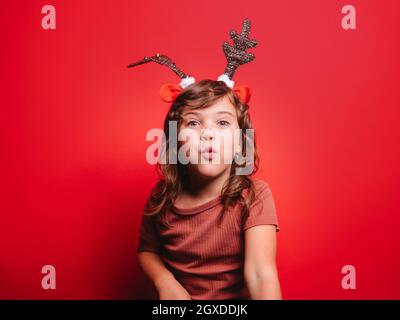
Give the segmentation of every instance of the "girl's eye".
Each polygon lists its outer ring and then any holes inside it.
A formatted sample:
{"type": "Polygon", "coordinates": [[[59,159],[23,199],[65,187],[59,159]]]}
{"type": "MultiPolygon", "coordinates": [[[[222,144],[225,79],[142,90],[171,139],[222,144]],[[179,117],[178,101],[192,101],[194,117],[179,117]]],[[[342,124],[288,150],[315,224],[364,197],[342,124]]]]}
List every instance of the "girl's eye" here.
{"type": "Polygon", "coordinates": [[[187,122],[188,126],[193,127],[197,125],[199,123],[197,121],[191,120],[193,121],[189,121],[188,124],[187,122]]]}
{"type": "Polygon", "coordinates": [[[222,120],[218,123],[222,126],[229,126],[230,124],[228,121],[222,120]]]}

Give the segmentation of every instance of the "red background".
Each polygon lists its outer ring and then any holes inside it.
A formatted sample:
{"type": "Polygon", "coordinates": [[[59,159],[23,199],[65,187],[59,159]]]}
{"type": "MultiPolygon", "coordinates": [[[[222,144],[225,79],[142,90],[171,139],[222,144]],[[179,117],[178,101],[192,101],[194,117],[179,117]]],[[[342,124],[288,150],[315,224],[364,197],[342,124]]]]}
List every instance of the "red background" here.
{"type": "Polygon", "coordinates": [[[120,299],[150,298],[156,294],[138,268],[135,254],[142,206],[156,178],[155,168],[145,161],[146,131],[161,126],[168,106],[157,95],[161,84],[180,80],[170,71],[154,63],[127,70],[127,64],[157,52],[167,54],[186,72],[198,78],[217,78],[224,70],[225,62],[221,47],[223,41],[229,41],[229,29],[240,30],[243,17],[251,18],[253,28],[251,36],[259,41],[254,62],[239,69],[235,76],[236,84],[249,84],[253,91],[250,107],[261,155],[261,167],[257,176],[268,181],[274,194],[281,228],[278,238],[278,266],[283,295],[287,299],[400,299],[399,214],[399,87],[399,45],[400,5],[398,1],[127,1],[11,1],[3,2],[0,12],[1,34],[1,162],[2,174],[0,240],[0,299],[120,299]],[[41,7],[47,4],[53,4],[57,11],[57,30],[41,29],[41,7]],[[357,30],[341,29],[341,6],[353,4],[357,11],[357,30]],[[341,267],[347,264],[353,265],[357,272],[357,290],[341,289],[341,267]],[[55,265],[57,273],[57,290],[43,290],[41,268],[47,264],[55,265]]]}

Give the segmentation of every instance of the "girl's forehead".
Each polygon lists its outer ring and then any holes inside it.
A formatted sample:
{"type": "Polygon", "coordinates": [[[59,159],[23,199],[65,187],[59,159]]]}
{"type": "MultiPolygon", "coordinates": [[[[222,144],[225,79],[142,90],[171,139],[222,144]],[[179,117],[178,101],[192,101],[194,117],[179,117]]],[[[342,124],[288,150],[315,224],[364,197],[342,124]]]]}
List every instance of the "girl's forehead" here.
{"type": "Polygon", "coordinates": [[[236,117],[236,109],[227,97],[225,97],[218,100],[213,104],[210,106],[205,108],[193,109],[186,109],[184,110],[182,115],[184,116],[189,115],[210,116],[218,115],[223,114],[229,115],[229,114],[234,117],[236,117]]]}

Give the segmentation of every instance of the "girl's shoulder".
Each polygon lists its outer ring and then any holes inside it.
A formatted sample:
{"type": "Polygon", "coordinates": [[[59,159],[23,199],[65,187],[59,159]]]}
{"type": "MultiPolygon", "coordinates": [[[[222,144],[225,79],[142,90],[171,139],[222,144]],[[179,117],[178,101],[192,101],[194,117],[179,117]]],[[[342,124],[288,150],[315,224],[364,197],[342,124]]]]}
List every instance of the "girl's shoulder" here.
{"type": "Polygon", "coordinates": [[[244,222],[243,229],[244,231],[251,227],[258,225],[271,224],[276,226],[278,232],[280,228],[277,215],[275,206],[275,202],[268,182],[264,180],[260,179],[256,179],[252,178],[255,193],[250,205],[249,208],[248,214],[244,222]]]}
{"type": "Polygon", "coordinates": [[[252,177],[251,179],[253,182],[255,187],[258,188],[269,188],[270,186],[268,182],[266,180],[258,178],[252,177]]]}
{"type": "Polygon", "coordinates": [[[271,190],[269,183],[265,180],[259,178],[251,177],[250,179],[252,180],[254,188],[255,195],[256,197],[260,195],[261,194],[267,194],[272,193],[271,190]]]}

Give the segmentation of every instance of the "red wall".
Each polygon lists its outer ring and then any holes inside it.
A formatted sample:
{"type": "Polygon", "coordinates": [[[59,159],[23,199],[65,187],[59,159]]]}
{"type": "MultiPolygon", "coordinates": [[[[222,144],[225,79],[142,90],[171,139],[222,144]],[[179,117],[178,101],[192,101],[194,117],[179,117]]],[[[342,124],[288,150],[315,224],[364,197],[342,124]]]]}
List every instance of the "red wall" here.
{"type": "Polygon", "coordinates": [[[161,126],[168,106],[157,96],[161,84],[180,80],[165,67],[153,63],[128,70],[127,64],[157,52],[167,54],[186,72],[198,78],[216,78],[224,71],[225,62],[221,46],[228,38],[229,29],[240,30],[243,17],[249,17],[253,25],[251,36],[259,41],[254,62],[239,69],[235,76],[236,84],[249,84],[254,90],[250,106],[261,154],[261,166],[258,176],[269,182],[274,194],[281,226],[278,236],[278,263],[283,294],[286,299],[400,299],[399,214],[399,96],[399,46],[400,5],[398,1],[251,1],[243,8],[242,1],[70,1],[8,1],[1,4],[1,114],[0,139],[2,147],[1,166],[2,171],[0,241],[0,299],[143,298],[154,297],[154,292],[138,269],[135,254],[142,205],[156,178],[155,168],[146,163],[146,131],[161,126]],[[341,7],[346,4],[353,4],[357,11],[357,30],[344,30],[341,26],[341,7]],[[41,7],[47,4],[53,4],[57,11],[57,30],[41,29],[41,7]],[[357,270],[357,290],[343,290],[341,268],[349,263],[357,270]],[[55,266],[57,290],[42,290],[41,267],[48,264],[55,266]]]}

